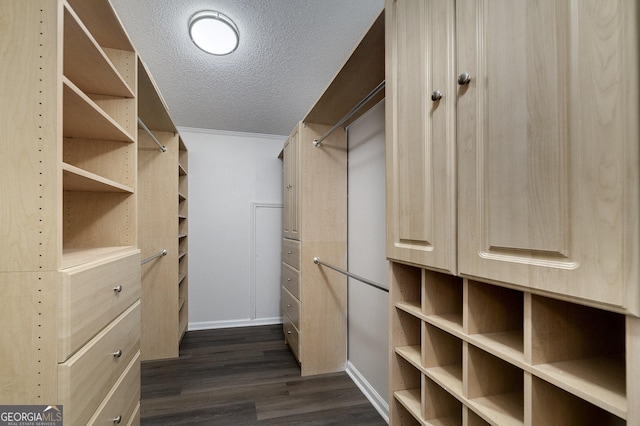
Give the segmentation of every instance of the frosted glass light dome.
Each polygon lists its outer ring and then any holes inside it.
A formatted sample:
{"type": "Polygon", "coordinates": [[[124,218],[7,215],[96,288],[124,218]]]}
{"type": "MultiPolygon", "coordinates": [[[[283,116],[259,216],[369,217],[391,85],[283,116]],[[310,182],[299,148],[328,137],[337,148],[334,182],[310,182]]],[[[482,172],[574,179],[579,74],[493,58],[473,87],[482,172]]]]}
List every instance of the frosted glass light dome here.
{"type": "Polygon", "coordinates": [[[231,19],[222,13],[215,11],[201,11],[192,16],[189,22],[189,30],[190,36],[195,45],[204,51],[213,55],[226,55],[231,53],[236,50],[239,44],[239,32],[237,27],[231,19]]]}

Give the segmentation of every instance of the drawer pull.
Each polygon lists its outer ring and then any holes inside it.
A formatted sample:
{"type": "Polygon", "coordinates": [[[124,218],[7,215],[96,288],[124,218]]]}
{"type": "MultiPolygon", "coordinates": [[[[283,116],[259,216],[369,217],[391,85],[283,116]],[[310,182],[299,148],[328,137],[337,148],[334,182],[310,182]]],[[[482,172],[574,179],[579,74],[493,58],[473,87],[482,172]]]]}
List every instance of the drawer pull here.
{"type": "Polygon", "coordinates": [[[287,254],[290,255],[293,253],[290,251],[288,251],[287,254]]]}
{"type": "Polygon", "coordinates": [[[291,280],[291,278],[288,278],[287,281],[290,282],[291,280]]]}
{"type": "Polygon", "coordinates": [[[290,308],[291,306],[291,304],[287,304],[287,307],[290,308]]]}
{"type": "Polygon", "coordinates": [[[287,334],[290,335],[293,333],[289,330],[288,332],[287,330],[287,334]]]}
{"type": "Polygon", "coordinates": [[[122,420],[122,416],[120,415],[116,416],[116,417],[112,419],[114,425],[115,424],[120,424],[122,420]]]}
{"type": "Polygon", "coordinates": [[[112,355],[116,358],[120,358],[122,355],[122,350],[119,349],[112,353],[112,355]]]}
{"type": "Polygon", "coordinates": [[[119,293],[121,292],[123,288],[122,285],[118,285],[113,288],[114,292],[119,293]]]}

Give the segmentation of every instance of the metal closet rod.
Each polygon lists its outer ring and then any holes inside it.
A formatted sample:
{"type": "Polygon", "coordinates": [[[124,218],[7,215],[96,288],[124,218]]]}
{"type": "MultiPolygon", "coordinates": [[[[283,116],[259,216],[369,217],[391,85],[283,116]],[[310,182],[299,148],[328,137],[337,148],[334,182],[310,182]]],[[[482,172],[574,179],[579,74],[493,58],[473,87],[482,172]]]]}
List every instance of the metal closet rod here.
{"type": "Polygon", "coordinates": [[[314,140],[313,145],[320,148],[322,142],[338,128],[340,127],[350,118],[363,106],[371,99],[379,93],[385,86],[385,82],[384,79],[381,83],[355,106],[337,123],[322,136],[318,139],[314,140]]]}
{"type": "Polygon", "coordinates": [[[162,152],[166,152],[167,148],[161,144],[158,140],[153,134],[139,117],[137,119],[138,123],[143,129],[151,138],[158,146],[160,151],[162,152]]]}
{"type": "Polygon", "coordinates": [[[162,250],[156,254],[148,258],[143,260],[141,263],[141,265],[143,265],[159,257],[166,256],[168,250],[164,249],[162,250]]]}
{"type": "Polygon", "coordinates": [[[314,263],[316,264],[325,266],[331,269],[343,274],[360,281],[371,286],[386,292],[389,292],[389,290],[381,285],[362,277],[345,270],[329,264],[324,262],[319,257],[314,257],[314,263]]]}

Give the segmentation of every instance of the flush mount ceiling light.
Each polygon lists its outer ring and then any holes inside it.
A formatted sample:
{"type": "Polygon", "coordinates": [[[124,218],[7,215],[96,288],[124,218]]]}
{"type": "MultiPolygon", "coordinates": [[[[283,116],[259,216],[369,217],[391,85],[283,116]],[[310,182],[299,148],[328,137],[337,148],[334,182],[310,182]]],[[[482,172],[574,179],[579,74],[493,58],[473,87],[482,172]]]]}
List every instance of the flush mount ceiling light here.
{"type": "Polygon", "coordinates": [[[201,11],[192,16],[189,22],[189,30],[190,36],[195,45],[205,52],[215,55],[226,55],[235,51],[239,43],[239,32],[237,27],[231,19],[222,13],[215,11],[201,11]]]}

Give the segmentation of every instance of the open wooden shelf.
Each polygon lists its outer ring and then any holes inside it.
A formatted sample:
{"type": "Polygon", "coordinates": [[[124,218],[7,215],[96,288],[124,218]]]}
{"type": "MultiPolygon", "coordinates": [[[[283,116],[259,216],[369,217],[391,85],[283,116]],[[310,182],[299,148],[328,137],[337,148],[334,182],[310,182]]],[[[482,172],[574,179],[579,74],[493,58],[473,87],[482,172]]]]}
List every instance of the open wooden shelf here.
{"type": "Polygon", "coordinates": [[[64,12],[64,55],[63,74],[81,90],[86,93],[92,93],[132,98],[135,96],[131,88],[96,41],[87,30],[74,12],[66,6],[64,12]]]}
{"type": "Polygon", "coordinates": [[[63,131],[65,137],[88,139],[121,141],[126,142],[134,142],[135,138],[121,125],[111,117],[95,102],[88,96],[81,91],[76,85],[67,78],[63,77],[63,105],[64,110],[63,119],[63,131]]]}
{"type": "Polygon", "coordinates": [[[75,166],[69,164],[63,163],[62,167],[63,173],[63,189],[66,191],[103,192],[112,192],[133,193],[134,189],[130,187],[81,169],[75,166]]]}

